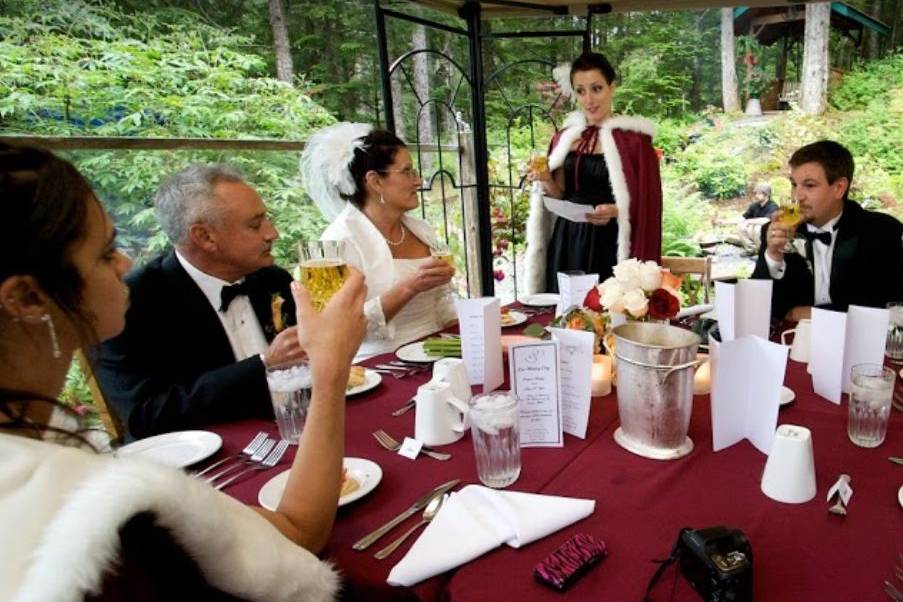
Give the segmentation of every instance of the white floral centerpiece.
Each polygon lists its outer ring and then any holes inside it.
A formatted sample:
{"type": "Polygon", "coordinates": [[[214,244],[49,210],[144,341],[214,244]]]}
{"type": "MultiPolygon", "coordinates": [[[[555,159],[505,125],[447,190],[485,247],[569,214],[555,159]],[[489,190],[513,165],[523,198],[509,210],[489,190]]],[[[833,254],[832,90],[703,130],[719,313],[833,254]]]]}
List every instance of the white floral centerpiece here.
{"type": "Polygon", "coordinates": [[[635,259],[628,259],[617,264],[612,271],[614,275],[589,291],[584,302],[585,306],[598,310],[604,309],[612,313],[622,314],[633,320],[666,320],[674,318],[680,310],[681,301],[680,292],[681,278],[676,276],[653,261],[642,261],[635,259]]]}

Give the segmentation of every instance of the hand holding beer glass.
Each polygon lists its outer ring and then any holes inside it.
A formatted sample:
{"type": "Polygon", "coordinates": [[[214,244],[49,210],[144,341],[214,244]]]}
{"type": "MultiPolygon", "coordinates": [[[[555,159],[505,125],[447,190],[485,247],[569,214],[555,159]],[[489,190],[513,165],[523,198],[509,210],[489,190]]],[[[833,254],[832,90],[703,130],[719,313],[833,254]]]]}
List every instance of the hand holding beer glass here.
{"type": "Polygon", "coordinates": [[[781,200],[777,213],[773,214],[771,223],[768,228],[766,245],[768,254],[775,260],[780,261],[784,253],[793,252],[792,242],[796,228],[801,221],[800,206],[793,198],[781,200]]]}
{"type": "Polygon", "coordinates": [[[308,292],[316,310],[321,311],[331,298],[343,285],[348,275],[348,269],[343,255],[344,243],[340,241],[310,241],[299,243],[299,280],[308,292]]]}

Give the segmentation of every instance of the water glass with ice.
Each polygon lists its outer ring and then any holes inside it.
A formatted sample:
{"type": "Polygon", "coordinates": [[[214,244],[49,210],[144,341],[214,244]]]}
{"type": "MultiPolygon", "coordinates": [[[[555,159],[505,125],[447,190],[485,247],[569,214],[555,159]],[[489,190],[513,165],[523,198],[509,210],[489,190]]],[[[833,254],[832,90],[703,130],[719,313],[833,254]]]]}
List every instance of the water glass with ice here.
{"type": "Polygon", "coordinates": [[[888,358],[895,362],[903,362],[903,301],[889,302],[887,305],[889,312],[889,322],[885,353],[888,358]]]}
{"type": "Polygon", "coordinates": [[[471,400],[469,414],[479,481],[488,486],[494,488],[503,488],[515,482],[519,476],[521,469],[519,431],[519,402],[517,397],[509,391],[497,391],[475,396],[471,400]]]}
{"type": "Polygon", "coordinates": [[[855,445],[870,448],[879,446],[884,441],[887,430],[895,377],[894,371],[879,364],[861,364],[852,366],[849,401],[848,436],[855,445]]]}
{"type": "Polygon", "coordinates": [[[280,438],[297,445],[303,430],[310,401],[311,382],[310,371],[307,363],[284,369],[268,369],[266,373],[267,381],[280,438]]]}

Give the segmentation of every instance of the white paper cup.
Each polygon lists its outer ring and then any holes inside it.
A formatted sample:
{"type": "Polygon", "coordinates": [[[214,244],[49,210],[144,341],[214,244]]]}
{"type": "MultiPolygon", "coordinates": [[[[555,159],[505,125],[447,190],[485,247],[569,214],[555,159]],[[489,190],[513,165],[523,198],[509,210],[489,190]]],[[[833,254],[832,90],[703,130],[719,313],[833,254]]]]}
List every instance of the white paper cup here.
{"type": "Polygon", "coordinates": [[[779,502],[796,504],[810,501],[816,494],[816,484],[812,438],[810,430],[801,426],[784,424],[779,426],[762,477],[761,488],[765,495],[779,502]]]}

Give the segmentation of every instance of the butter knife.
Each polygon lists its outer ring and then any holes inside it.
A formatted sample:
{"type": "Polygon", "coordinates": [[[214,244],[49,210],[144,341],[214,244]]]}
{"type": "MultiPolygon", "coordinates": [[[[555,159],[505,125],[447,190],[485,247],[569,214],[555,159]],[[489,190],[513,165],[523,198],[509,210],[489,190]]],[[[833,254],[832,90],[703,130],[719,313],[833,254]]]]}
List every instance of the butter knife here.
{"type": "Polygon", "coordinates": [[[455,479],[436,487],[417,500],[406,510],[385,524],[359,540],[351,546],[355,550],[360,551],[364,550],[396,526],[408,518],[425,508],[432,498],[443,495],[460,483],[460,479],[455,479]]]}

